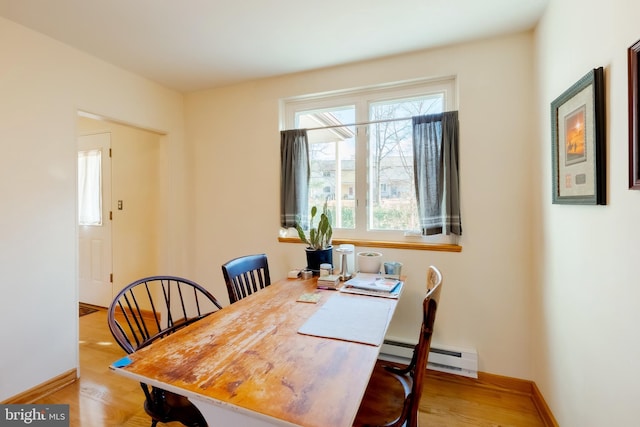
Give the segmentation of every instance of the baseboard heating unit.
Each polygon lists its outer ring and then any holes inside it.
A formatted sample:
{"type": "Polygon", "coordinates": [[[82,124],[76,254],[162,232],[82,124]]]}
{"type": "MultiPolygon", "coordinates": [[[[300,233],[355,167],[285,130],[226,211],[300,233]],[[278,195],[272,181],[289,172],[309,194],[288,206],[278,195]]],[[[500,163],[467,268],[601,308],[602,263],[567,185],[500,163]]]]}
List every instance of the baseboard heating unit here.
{"type": "MultiPolygon", "coordinates": [[[[470,349],[464,349],[432,343],[430,350],[427,368],[434,370],[463,376],[477,379],[478,365],[477,351],[470,349]]],[[[414,344],[403,342],[396,340],[385,340],[382,346],[381,351],[380,358],[386,360],[407,364],[411,359],[413,352],[414,344]]]]}

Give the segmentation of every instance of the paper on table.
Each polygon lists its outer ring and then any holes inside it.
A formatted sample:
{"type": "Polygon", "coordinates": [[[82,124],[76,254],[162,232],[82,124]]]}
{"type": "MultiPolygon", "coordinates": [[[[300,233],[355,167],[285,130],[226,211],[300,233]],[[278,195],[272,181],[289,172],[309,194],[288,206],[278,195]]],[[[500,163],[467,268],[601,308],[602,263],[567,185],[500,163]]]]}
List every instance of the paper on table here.
{"type": "Polygon", "coordinates": [[[127,356],[124,357],[116,361],[111,365],[116,368],[121,368],[129,365],[130,363],[131,365],[131,359],[127,356]]]}
{"type": "Polygon", "coordinates": [[[304,293],[298,298],[297,302],[317,303],[320,299],[322,295],[322,294],[315,292],[317,293],[304,293]]]}
{"type": "Polygon", "coordinates": [[[391,292],[385,291],[363,289],[361,288],[347,286],[343,286],[340,288],[340,292],[345,293],[364,295],[368,296],[390,298],[394,299],[398,299],[402,292],[403,286],[403,282],[398,282],[397,284],[391,292]]]}
{"type": "Polygon", "coordinates": [[[386,292],[392,292],[400,280],[390,279],[374,274],[358,273],[355,277],[345,282],[345,287],[350,287],[362,289],[386,292]]]}
{"type": "Polygon", "coordinates": [[[362,343],[377,346],[382,344],[389,314],[388,304],[376,299],[345,297],[337,295],[332,297],[309,318],[297,332],[302,334],[362,343]]]}

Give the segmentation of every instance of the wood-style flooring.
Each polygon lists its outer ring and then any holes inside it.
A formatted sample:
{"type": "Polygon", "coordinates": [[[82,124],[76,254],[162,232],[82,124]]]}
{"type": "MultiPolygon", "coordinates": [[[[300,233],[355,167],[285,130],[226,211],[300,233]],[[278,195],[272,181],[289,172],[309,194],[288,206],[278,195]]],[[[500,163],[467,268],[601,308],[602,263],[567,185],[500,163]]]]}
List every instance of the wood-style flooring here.
{"type": "MultiPolygon", "coordinates": [[[[125,354],[113,340],[107,326],[105,309],[80,317],[80,380],[33,403],[62,403],[70,405],[70,425],[80,427],[151,426],[150,419],[143,410],[143,393],[138,383],[110,372],[108,366],[125,354]]],[[[512,392],[468,381],[459,381],[453,376],[429,371],[421,400],[419,421],[421,426],[461,427],[466,426],[503,426],[534,427],[545,426],[530,396],[523,393],[512,392]]],[[[180,422],[165,424],[174,427],[181,426],[180,422]]]]}

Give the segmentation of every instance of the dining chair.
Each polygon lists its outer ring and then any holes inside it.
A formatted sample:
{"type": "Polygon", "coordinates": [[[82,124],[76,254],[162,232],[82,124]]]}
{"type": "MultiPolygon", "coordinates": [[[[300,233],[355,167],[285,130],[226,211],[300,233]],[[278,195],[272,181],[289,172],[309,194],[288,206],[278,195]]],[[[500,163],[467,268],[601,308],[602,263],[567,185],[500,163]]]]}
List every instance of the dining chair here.
{"type": "MultiPolygon", "coordinates": [[[[125,352],[131,353],[167,336],[180,329],[222,308],[217,299],[202,286],[188,279],[172,276],[153,276],[140,279],[124,287],[114,298],[107,311],[107,317],[109,328],[115,340],[125,352]]],[[[159,422],[165,423],[175,421],[187,426],[208,426],[200,412],[186,397],[155,387],[140,383],[145,396],[144,409],[151,418],[153,427],[159,422]]]]}
{"type": "Polygon", "coordinates": [[[221,266],[228,293],[229,299],[231,304],[265,287],[271,285],[267,258],[266,254],[258,254],[239,257],[229,261],[221,266]]]}
{"type": "Polygon", "coordinates": [[[422,304],[423,318],[418,342],[414,349],[410,364],[404,366],[390,365],[386,362],[378,360],[371,377],[353,426],[418,427],[418,409],[420,401],[434,326],[443,281],[441,272],[435,266],[430,266],[427,271],[427,292],[422,304]]]}

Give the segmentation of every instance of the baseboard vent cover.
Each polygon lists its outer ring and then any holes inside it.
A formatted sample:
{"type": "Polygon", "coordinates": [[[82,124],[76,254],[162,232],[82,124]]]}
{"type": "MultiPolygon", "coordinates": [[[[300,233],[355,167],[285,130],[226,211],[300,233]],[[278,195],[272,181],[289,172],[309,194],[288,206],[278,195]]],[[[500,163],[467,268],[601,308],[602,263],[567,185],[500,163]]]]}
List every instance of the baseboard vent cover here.
{"type": "MultiPolygon", "coordinates": [[[[478,378],[478,359],[476,350],[470,349],[464,349],[432,343],[429,355],[428,369],[459,375],[472,378],[478,378]]],[[[407,364],[410,360],[413,352],[414,344],[409,343],[396,340],[385,340],[382,346],[381,351],[380,358],[386,360],[407,364]]]]}

